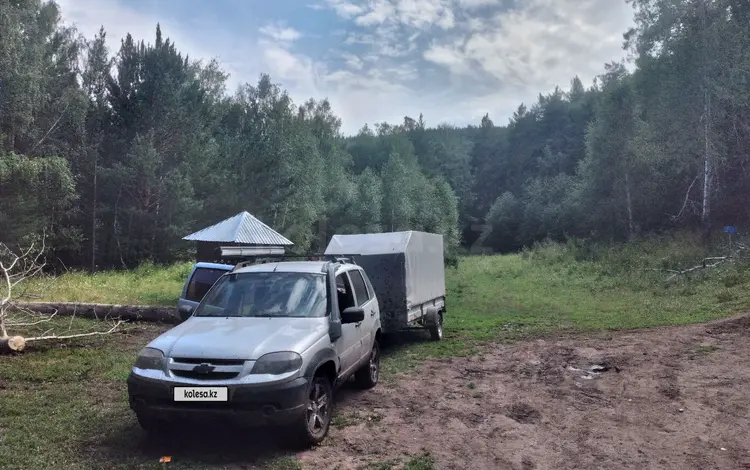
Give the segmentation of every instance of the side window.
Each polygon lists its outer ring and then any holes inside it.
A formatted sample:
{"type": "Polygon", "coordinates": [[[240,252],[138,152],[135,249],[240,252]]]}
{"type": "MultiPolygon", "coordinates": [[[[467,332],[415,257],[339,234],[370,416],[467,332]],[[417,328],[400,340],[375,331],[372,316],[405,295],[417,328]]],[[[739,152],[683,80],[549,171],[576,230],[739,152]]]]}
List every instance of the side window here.
{"type": "Polygon", "coordinates": [[[352,287],[345,273],[336,276],[336,286],[338,297],[339,311],[343,312],[347,308],[355,306],[355,302],[352,287]]]}
{"type": "Polygon", "coordinates": [[[192,301],[198,302],[203,298],[219,277],[228,272],[220,269],[198,268],[194,272],[189,282],[186,294],[186,299],[192,301]]]}
{"type": "Polygon", "coordinates": [[[365,282],[360,271],[358,270],[353,270],[349,272],[355,293],[358,306],[362,306],[370,300],[365,282]]]}

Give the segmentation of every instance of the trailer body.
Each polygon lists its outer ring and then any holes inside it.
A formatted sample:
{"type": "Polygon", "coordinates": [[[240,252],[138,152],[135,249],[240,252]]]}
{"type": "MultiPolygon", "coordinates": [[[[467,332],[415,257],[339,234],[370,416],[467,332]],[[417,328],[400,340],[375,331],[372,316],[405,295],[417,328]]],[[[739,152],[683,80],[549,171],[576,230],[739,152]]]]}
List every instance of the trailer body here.
{"type": "Polygon", "coordinates": [[[334,235],[325,251],[325,255],[348,257],[365,270],[371,282],[381,308],[381,318],[383,333],[389,333],[415,326],[427,327],[433,331],[433,336],[442,337],[442,318],[445,312],[445,277],[443,235],[414,231],[365,234],[334,235]]]}

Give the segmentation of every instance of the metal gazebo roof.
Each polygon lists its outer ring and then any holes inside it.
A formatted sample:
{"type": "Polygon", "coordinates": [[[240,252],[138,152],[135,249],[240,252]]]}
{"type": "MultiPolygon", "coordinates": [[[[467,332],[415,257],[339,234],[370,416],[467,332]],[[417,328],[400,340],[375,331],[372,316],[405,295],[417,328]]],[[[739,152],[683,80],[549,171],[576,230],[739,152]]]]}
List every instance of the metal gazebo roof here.
{"type": "Polygon", "coordinates": [[[204,242],[218,242],[254,245],[279,246],[291,246],[293,243],[247,212],[245,211],[211,226],[189,235],[182,239],[186,240],[204,242]]]}

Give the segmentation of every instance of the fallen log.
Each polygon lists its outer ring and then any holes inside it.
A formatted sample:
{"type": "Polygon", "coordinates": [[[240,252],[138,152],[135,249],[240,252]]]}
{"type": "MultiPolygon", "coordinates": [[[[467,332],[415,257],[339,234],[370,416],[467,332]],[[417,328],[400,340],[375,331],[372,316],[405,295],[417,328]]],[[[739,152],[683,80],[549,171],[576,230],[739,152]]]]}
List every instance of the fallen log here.
{"type": "Polygon", "coordinates": [[[15,352],[21,352],[25,347],[25,341],[23,337],[19,336],[12,336],[5,338],[0,338],[0,353],[15,352]]]}
{"type": "Polygon", "coordinates": [[[172,324],[177,324],[181,322],[175,307],[105,304],[69,303],[41,302],[33,302],[25,303],[17,302],[16,306],[26,310],[48,315],[71,316],[103,320],[143,321],[172,324]]]}

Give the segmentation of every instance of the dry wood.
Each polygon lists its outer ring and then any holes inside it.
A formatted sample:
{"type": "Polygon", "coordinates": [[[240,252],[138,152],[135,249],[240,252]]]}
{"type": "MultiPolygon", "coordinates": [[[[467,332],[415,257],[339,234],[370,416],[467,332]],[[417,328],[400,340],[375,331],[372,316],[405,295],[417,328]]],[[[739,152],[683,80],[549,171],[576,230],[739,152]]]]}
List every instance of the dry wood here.
{"type": "Polygon", "coordinates": [[[6,353],[9,352],[21,352],[25,347],[26,342],[24,338],[20,336],[13,336],[6,338],[0,338],[0,352],[6,353]]]}
{"type": "Polygon", "coordinates": [[[32,303],[17,303],[18,307],[41,314],[49,315],[72,316],[102,320],[112,320],[143,321],[173,324],[180,323],[174,307],[100,304],[72,303],[37,302],[32,303]]]}
{"type": "Polygon", "coordinates": [[[116,330],[124,321],[117,321],[109,330],[103,331],[96,331],[84,333],[80,333],[67,335],[44,335],[36,337],[25,338],[25,342],[29,342],[45,340],[58,340],[78,338],[99,335],[105,335],[110,334],[116,330]]]}
{"type": "Polygon", "coordinates": [[[673,273],[667,280],[668,282],[678,276],[684,276],[692,272],[702,269],[708,269],[713,268],[724,262],[729,260],[729,257],[723,256],[725,257],[709,257],[704,259],[701,264],[687,269],[681,270],[664,270],[673,273]],[[710,265],[706,263],[710,261],[716,261],[710,265]]]}
{"type": "MultiPolygon", "coordinates": [[[[28,249],[19,249],[16,253],[4,244],[0,242],[0,352],[19,352],[25,349],[27,343],[48,340],[61,340],[111,334],[125,321],[119,317],[109,330],[93,331],[79,333],[61,334],[53,332],[52,327],[40,335],[26,338],[16,334],[8,335],[8,328],[36,326],[49,322],[58,314],[70,314],[72,323],[73,317],[79,313],[79,306],[75,304],[62,304],[62,308],[54,304],[23,304],[19,302],[19,293],[15,288],[19,284],[41,273],[45,265],[41,259],[45,252],[44,237],[40,249],[35,251],[33,243],[28,249]]],[[[145,312],[134,312],[126,306],[105,306],[102,318],[112,318],[113,307],[120,307],[117,316],[127,317],[124,319],[139,319],[144,316],[159,317],[163,312],[154,313],[153,309],[145,312]]],[[[94,305],[89,311],[94,318],[99,318],[100,313],[94,305]]],[[[81,316],[86,316],[86,308],[83,311],[81,316]]]]}

